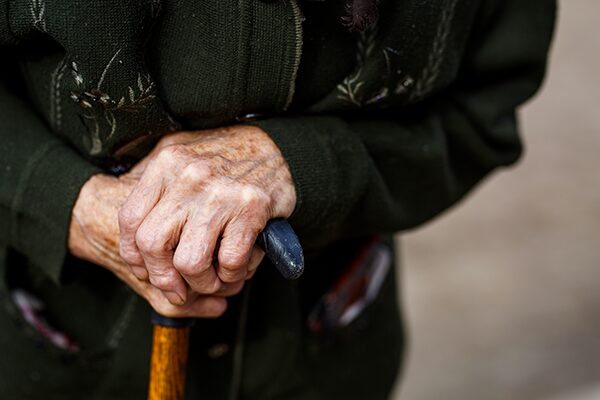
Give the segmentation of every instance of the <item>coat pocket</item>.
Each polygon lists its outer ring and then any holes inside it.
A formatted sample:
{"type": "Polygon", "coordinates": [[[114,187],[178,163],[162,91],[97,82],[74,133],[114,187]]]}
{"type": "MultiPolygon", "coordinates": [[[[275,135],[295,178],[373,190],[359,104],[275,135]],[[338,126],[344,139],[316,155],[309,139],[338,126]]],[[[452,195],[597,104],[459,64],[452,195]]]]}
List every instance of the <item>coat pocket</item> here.
{"type": "MultiPolygon", "coordinates": [[[[0,311],[0,325],[2,329],[0,335],[0,347],[2,354],[0,358],[0,392],[5,398],[22,399],[38,398],[42,396],[46,399],[70,399],[68,393],[89,393],[98,383],[103,373],[108,370],[111,358],[109,353],[78,351],[73,349],[61,348],[52,343],[50,338],[34,328],[24,319],[15,303],[8,292],[2,291],[0,295],[1,306],[0,311]]],[[[54,340],[60,342],[64,339],[55,336],[54,340]]]]}
{"type": "Polygon", "coordinates": [[[404,337],[398,302],[393,262],[377,294],[350,323],[336,327],[325,334],[308,334],[306,349],[309,373],[316,392],[320,393],[325,398],[366,399],[386,399],[396,379],[401,362],[404,345],[404,337]]]}
{"type": "MultiPolygon", "coordinates": [[[[23,399],[36,398],[54,399],[89,398],[104,384],[107,376],[115,368],[118,340],[122,336],[134,313],[135,301],[127,302],[134,294],[119,288],[112,290],[104,284],[96,290],[105,294],[103,299],[92,292],[94,288],[82,279],[75,279],[59,287],[35,275],[23,259],[13,255],[6,264],[0,266],[0,328],[0,393],[7,398],[23,399]],[[110,313],[104,310],[111,307],[110,313]]],[[[96,282],[104,282],[94,276],[96,282]]]]}

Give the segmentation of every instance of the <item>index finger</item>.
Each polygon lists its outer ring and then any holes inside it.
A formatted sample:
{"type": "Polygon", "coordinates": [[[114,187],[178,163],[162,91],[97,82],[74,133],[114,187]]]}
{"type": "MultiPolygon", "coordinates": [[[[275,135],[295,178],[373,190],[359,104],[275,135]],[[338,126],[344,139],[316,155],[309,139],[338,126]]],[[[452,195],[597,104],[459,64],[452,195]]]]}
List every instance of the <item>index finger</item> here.
{"type": "Polygon", "coordinates": [[[132,267],[139,267],[131,269],[138,278],[145,279],[147,276],[140,276],[142,273],[139,268],[145,264],[142,256],[136,243],[136,235],[137,231],[146,217],[159,201],[163,188],[163,180],[159,172],[154,164],[150,164],[120,210],[118,214],[120,242],[120,256],[126,263],[132,267]]]}

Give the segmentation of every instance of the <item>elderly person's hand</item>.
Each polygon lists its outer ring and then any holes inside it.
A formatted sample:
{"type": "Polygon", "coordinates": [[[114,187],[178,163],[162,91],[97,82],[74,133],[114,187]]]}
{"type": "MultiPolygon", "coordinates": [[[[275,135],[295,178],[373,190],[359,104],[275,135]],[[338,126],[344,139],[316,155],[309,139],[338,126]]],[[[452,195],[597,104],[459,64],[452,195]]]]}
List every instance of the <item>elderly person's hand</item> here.
{"type": "Polygon", "coordinates": [[[74,207],[72,215],[69,237],[69,250],[75,256],[89,261],[106,268],[113,273],[141,296],[146,299],[155,310],[163,315],[173,317],[218,317],[225,311],[227,304],[225,297],[237,294],[243,285],[227,285],[224,289],[214,296],[202,296],[189,290],[186,304],[182,306],[175,306],[168,301],[161,291],[146,281],[141,281],[132,274],[130,268],[120,257],[118,242],[119,233],[118,222],[118,211],[137,183],[140,175],[138,171],[134,171],[118,178],[102,174],[96,175],[89,179],[82,188],[74,207]]]}
{"type": "Polygon", "coordinates": [[[164,295],[174,305],[188,304],[188,286],[196,293],[202,295],[217,294],[232,285],[238,289],[253,273],[264,255],[255,245],[256,238],[271,218],[291,216],[296,203],[296,192],[288,166],[279,149],[265,132],[254,126],[235,126],[227,128],[171,134],[164,138],[140,166],[144,173],[119,212],[120,242],[120,255],[131,267],[131,271],[142,281],[148,280],[153,286],[163,291],[164,295]]]}

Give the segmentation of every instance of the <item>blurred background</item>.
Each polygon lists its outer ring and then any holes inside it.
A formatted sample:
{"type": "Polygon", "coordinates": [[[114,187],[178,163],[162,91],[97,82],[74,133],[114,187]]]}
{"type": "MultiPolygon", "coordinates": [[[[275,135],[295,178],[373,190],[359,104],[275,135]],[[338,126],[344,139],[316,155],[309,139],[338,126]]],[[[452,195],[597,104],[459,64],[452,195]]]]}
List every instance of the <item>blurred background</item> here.
{"type": "Polygon", "coordinates": [[[570,0],[562,2],[548,75],[543,89],[521,112],[526,154],[518,167],[495,174],[482,185],[461,205],[422,229],[403,236],[402,298],[410,336],[408,360],[394,400],[600,400],[600,0],[570,0]]]}

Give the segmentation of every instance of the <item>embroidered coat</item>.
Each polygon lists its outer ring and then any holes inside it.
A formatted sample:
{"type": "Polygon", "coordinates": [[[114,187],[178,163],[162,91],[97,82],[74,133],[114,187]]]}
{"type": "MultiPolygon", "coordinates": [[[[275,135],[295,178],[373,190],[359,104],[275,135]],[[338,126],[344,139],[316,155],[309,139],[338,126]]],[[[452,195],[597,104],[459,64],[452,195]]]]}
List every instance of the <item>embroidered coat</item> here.
{"type": "Polygon", "coordinates": [[[416,227],[456,203],[491,170],[515,162],[521,153],[515,109],[536,92],[542,80],[554,19],[554,0],[380,0],[378,20],[362,32],[351,33],[339,22],[345,8],[342,1],[252,0],[105,0],[96,2],[56,0],[0,0],[1,83],[0,88],[0,265],[3,272],[0,295],[5,305],[0,311],[0,392],[15,398],[109,398],[143,398],[146,386],[150,328],[147,322],[147,307],[106,271],[70,258],[66,249],[70,212],[80,187],[93,173],[118,171],[140,158],[163,133],[179,129],[200,129],[238,123],[257,124],[270,134],[288,160],[297,189],[299,203],[290,219],[308,253],[306,276],[298,283],[284,282],[265,266],[257,275],[246,308],[236,298],[224,319],[198,322],[192,343],[188,395],[225,399],[231,387],[245,398],[385,399],[395,378],[402,348],[402,334],[391,273],[376,301],[350,326],[321,337],[309,333],[305,327],[306,314],[351,258],[356,245],[374,233],[387,234],[416,227]],[[54,325],[78,340],[80,351],[56,350],[49,339],[25,323],[9,293],[24,287],[43,300],[54,325]],[[240,319],[248,322],[240,337],[240,319]]]}

